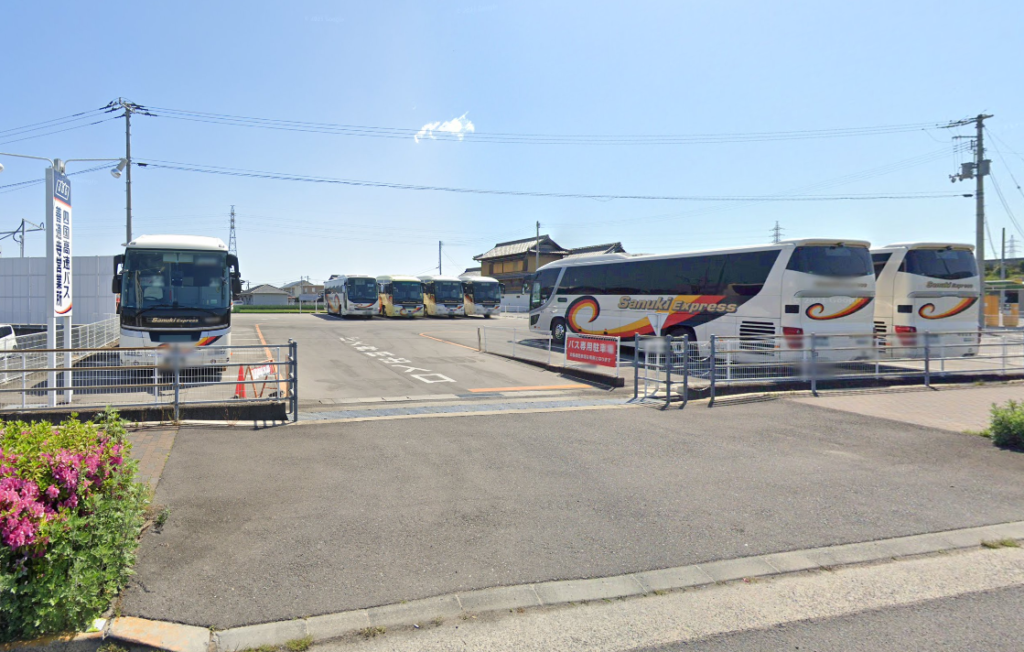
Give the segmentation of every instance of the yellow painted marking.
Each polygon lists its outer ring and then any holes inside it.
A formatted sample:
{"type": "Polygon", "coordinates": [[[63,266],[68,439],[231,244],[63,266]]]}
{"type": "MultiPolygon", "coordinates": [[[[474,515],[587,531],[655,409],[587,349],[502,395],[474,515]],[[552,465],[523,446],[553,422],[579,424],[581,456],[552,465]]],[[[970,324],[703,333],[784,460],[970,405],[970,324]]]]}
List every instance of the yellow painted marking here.
{"type": "Polygon", "coordinates": [[[425,333],[419,333],[420,336],[440,342],[452,345],[474,351],[478,352],[479,349],[446,340],[438,338],[428,335],[425,333]]]}
{"type": "Polygon", "coordinates": [[[468,389],[468,391],[473,393],[496,392],[519,391],[546,390],[568,389],[585,388],[591,387],[589,385],[579,384],[568,384],[566,385],[528,386],[514,387],[488,388],[468,389]]]}

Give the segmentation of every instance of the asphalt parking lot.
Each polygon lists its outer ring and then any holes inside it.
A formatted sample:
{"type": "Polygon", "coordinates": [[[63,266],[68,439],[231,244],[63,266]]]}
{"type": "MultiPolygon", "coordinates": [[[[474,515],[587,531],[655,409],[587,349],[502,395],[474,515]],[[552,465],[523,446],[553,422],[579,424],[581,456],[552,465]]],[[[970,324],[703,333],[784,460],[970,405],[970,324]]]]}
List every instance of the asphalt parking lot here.
{"type": "Polygon", "coordinates": [[[340,611],[489,586],[601,576],[812,547],[871,540],[1024,519],[1024,455],[996,449],[983,438],[784,401],[662,412],[644,407],[313,424],[266,429],[199,427],[181,429],[157,489],[156,502],[170,507],[171,515],[163,530],[144,537],[136,574],[121,603],[125,614],[219,628],[340,611]]]}
{"type": "Polygon", "coordinates": [[[300,407],[311,408],[317,403],[328,405],[360,399],[387,397],[464,397],[496,391],[572,391],[579,388],[578,381],[529,365],[477,352],[477,327],[526,329],[525,319],[442,318],[398,319],[342,319],[328,315],[268,314],[238,314],[233,317],[232,343],[237,344],[260,344],[259,335],[269,344],[282,344],[293,338],[299,345],[299,385],[300,407]]]}

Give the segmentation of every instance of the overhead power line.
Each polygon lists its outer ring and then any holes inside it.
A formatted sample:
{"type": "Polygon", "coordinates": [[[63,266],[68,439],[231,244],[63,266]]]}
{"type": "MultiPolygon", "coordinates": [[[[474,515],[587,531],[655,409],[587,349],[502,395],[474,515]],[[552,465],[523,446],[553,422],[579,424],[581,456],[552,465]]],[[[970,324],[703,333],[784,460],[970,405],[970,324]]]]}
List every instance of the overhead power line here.
{"type": "Polygon", "coordinates": [[[4,145],[36,138],[62,133],[69,131],[97,125],[117,118],[117,116],[113,117],[103,118],[86,123],[72,126],[57,130],[25,136],[0,142],[0,145],[4,145]]]}
{"type": "MultiPolygon", "coordinates": [[[[45,178],[26,181],[0,186],[0,193],[13,192],[13,191],[41,184],[45,182],[45,178]]],[[[109,169],[109,164],[106,164],[69,173],[65,176],[71,176],[89,173],[105,169],[109,169]]]]}
{"type": "Polygon", "coordinates": [[[37,130],[51,128],[58,125],[82,119],[98,113],[104,109],[98,108],[61,117],[34,123],[18,127],[0,130],[0,137],[9,137],[16,134],[25,133],[37,130]]]}
{"type": "MultiPolygon", "coordinates": [[[[541,145],[693,145],[843,138],[908,133],[939,128],[938,122],[921,122],[878,126],[803,130],[694,134],[550,134],[476,131],[472,132],[451,133],[434,130],[430,139],[462,142],[541,145]]],[[[420,129],[303,121],[245,116],[161,107],[150,107],[153,116],[194,122],[264,129],[390,139],[410,139],[420,133],[420,129]]]]}
{"type": "Polygon", "coordinates": [[[937,199],[970,196],[957,193],[940,193],[928,192],[880,194],[757,196],[699,195],[686,196],[674,195],[610,194],[527,191],[452,187],[336,178],[272,172],[148,159],[137,163],[142,167],[149,167],[206,174],[310,183],[330,184],[400,190],[443,192],[466,194],[578,199],[709,202],[764,201],[817,201],[905,199],[937,199]]]}

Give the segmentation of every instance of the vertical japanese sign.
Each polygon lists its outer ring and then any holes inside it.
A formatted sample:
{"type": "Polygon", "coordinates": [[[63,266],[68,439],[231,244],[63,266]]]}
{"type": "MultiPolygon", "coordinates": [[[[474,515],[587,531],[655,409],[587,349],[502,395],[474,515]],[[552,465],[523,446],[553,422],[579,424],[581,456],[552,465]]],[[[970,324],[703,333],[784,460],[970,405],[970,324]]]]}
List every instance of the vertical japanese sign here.
{"type": "Polygon", "coordinates": [[[51,198],[49,209],[48,227],[51,231],[50,244],[52,248],[48,256],[52,262],[51,266],[53,290],[53,308],[55,317],[70,317],[72,313],[72,213],[70,184],[66,175],[54,170],[52,174],[52,192],[47,195],[51,198]]]}

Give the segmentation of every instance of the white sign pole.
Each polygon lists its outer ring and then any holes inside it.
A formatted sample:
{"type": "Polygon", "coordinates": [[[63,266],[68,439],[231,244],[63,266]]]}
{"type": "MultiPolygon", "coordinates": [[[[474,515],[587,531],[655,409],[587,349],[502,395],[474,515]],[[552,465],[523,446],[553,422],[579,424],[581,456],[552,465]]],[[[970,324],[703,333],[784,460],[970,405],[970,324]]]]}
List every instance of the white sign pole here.
{"type": "Polygon", "coordinates": [[[53,188],[55,172],[51,166],[46,169],[46,180],[45,187],[47,216],[44,222],[47,228],[47,261],[49,272],[48,293],[49,299],[47,313],[47,331],[46,348],[50,350],[47,356],[47,366],[51,371],[47,372],[48,400],[49,407],[56,407],[56,372],[53,371],[56,367],[56,314],[51,307],[55,305],[55,230],[56,226],[53,188]]]}
{"type": "MultiPolygon", "coordinates": [[[[55,159],[53,168],[48,171],[49,191],[47,195],[48,221],[48,260],[50,264],[51,276],[50,290],[52,310],[51,322],[55,338],[56,319],[60,318],[63,323],[63,347],[65,351],[62,378],[64,390],[64,401],[69,404],[72,399],[72,299],[73,295],[72,274],[72,216],[70,183],[63,171],[63,165],[59,159],[55,159]]],[[[53,399],[51,406],[55,404],[56,392],[51,392],[53,399]]],[[[54,363],[57,355],[51,354],[54,363]]],[[[51,364],[51,368],[56,368],[55,364],[51,364]]]]}

